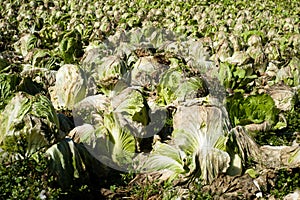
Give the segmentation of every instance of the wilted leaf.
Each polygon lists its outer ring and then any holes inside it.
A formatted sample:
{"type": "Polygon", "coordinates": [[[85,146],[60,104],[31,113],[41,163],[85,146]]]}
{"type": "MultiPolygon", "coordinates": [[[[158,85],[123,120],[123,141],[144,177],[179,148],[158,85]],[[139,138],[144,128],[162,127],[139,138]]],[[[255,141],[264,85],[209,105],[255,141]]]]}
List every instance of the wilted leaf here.
{"type": "Polygon", "coordinates": [[[16,88],[20,81],[21,81],[19,76],[12,74],[8,74],[2,73],[4,74],[0,74],[0,110],[4,109],[5,106],[10,100],[13,96],[13,94],[16,90],[16,88]]]}
{"type": "Polygon", "coordinates": [[[0,144],[5,150],[10,152],[19,153],[23,156],[29,156],[34,153],[41,148],[46,147],[53,144],[56,140],[60,139],[58,134],[59,126],[59,122],[57,116],[51,103],[45,96],[39,95],[33,96],[23,93],[16,93],[15,97],[8,103],[0,117],[0,144]]]}
{"type": "Polygon", "coordinates": [[[131,83],[132,85],[143,86],[156,86],[159,82],[163,73],[169,68],[168,66],[158,63],[158,61],[152,56],[148,56],[146,57],[141,57],[135,64],[131,72],[131,83]]]}
{"type": "Polygon", "coordinates": [[[65,139],[47,149],[46,154],[47,155],[49,155],[51,163],[50,164],[50,169],[51,171],[58,179],[59,184],[64,188],[67,188],[73,183],[74,179],[83,179],[85,175],[86,167],[80,155],[79,151],[76,146],[76,145],[73,141],[69,139],[65,139]]]}

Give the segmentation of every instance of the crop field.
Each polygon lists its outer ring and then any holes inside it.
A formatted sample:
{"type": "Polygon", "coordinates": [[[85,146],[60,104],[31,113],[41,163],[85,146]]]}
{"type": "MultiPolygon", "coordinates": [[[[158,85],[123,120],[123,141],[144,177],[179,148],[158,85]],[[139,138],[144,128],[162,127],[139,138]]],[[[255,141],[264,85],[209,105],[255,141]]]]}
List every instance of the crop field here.
{"type": "Polygon", "coordinates": [[[147,0],[0,0],[0,199],[164,199],[300,199],[300,0],[255,0],[251,1],[235,0],[161,0],[157,1],[147,0]]]}

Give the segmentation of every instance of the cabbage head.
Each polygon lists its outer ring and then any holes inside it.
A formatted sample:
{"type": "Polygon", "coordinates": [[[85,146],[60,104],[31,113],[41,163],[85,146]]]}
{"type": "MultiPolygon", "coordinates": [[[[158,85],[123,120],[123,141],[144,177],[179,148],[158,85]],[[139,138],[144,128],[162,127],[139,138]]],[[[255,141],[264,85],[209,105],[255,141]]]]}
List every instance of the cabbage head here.
{"type": "Polygon", "coordinates": [[[63,59],[66,64],[72,63],[76,61],[76,59],[82,56],[83,52],[82,47],[81,35],[76,29],[69,32],[65,33],[61,41],[60,42],[59,47],[60,55],[63,59]]]}
{"type": "Polygon", "coordinates": [[[189,78],[184,76],[179,70],[175,69],[171,69],[167,71],[167,72],[163,74],[159,84],[158,87],[158,94],[162,103],[167,104],[173,103],[174,101],[178,101],[182,102],[191,99],[202,97],[208,95],[208,88],[205,82],[202,78],[198,77],[193,77],[189,78]]]}
{"type": "Polygon", "coordinates": [[[152,85],[156,86],[158,83],[162,75],[168,68],[169,67],[160,63],[152,56],[146,56],[148,57],[143,57],[139,58],[137,62],[135,63],[131,72],[132,85],[144,86],[148,86],[152,85]]]}
{"type": "Polygon", "coordinates": [[[134,154],[135,156],[136,146],[135,139],[128,129],[121,127],[117,121],[114,118],[112,113],[107,114],[103,114],[103,122],[93,126],[89,124],[84,124],[73,129],[69,135],[76,141],[81,142],[91,155],[102,163],[109,167],[120,170],[124,170],[124,166],[132,165],[133,159],[134,154]]]}
{"type": "Polygon", "coordinates": [[[86,54],[86,58],[83,62],[84,70],[89,73],[91,74],[91,76],[94,80],[95,84],[102,94],[103,93],[109,95],[111,91],[115,86],[119,79],[125,74],[127,70],[127,66],[126,63],[121,57],[112,55],[104,57],[101,56],[101,52],[96,52],[92,55],[90,55],[93,49],[86,54]]]}
{"type": "Polygon", "coordinates": [[[68,64],[64,65],[57,71],[56,76],[56,81],[54,86],[50,88],[49,87],[50,92],[51,100],[53,104],[56,109],[67,109],[72,110],[75,104],[80,101],[86,97],[87,89],[87,83],[86,76],[84,72],[78,65],[77,65],[68,64]]]}
{"type": "Polygon", "coordinates": [[[184,106],[179,106],[175,115],[174,116],[173,124],[174,130],[172,134],[174,139],[170,144],[166,144],[158,143],[150,154],[148,159],[143,167],[148,171],[159,170],[168,170],[172,172],[169,177],[171,180],[177,177],[182,178],[186,180],[198,178],[202,179],[204,183],[211,183],[212,181],[218,174],[226,172],[230,165],[230,156],[226,151],[226,135],[228,128],[225,124],[223,110],[216,106],[208,106],[197,104],[198,105],[184,106]]]}

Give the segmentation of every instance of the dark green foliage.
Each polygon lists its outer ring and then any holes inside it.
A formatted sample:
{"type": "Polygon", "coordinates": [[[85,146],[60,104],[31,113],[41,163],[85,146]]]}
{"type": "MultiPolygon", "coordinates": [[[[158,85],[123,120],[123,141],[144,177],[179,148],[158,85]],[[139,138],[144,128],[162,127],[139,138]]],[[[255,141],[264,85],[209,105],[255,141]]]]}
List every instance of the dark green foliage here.
{"type": "Polygon", "coordinates": [[[209,200],[213,199],[213,196],[208,192],[203,192],[202,188],[203,186],[200,181],[196,181],[192,183],[192,187],[189,192],[188,198],[186,199],[191,200],[197,199],[202,200],[209,200]]]}
{"type": "Polygon", "coordinates": [[[29,199],[37,199],[42,196],[46,196],[50,199],[57,199],[62,190],[58,188],[51,188],[55,185],[54,177],[49,175],[48,164],[49,162],[47,158],[42,155],[44,154],[38,153],[35,159],[32,157],[25,159],[17,160],[12,162],[7,159],[2,160],[0,163],[0,199],[18,199],[22,200],[29,199]]]}
{"type": "Polygon", "coordinates": [[[285,145],[292,145],[292,144],[295,140],[299,143],[299,139],[297,137],[297,132],[300,132],[300,110],[299,103],[297,103],[291,111],[287,111],[283,113],[287,121],[287,127],[281,130],[277,130],[266,132],[268,133],[260,134],[256,134],[254,138],[259,145],[272,145],[276,146],[285,145]]]}
{"type": "Polygon", "coordinates": [[[59,121],[52,105],[48,98],[42,95],[37,95],[33,96],[23,92],[20,92],[15,94],[15,95],[7,105],[0,117],[0,146],[2,148],[10,153],[20,154],[21,157],[29,157],[41,148],[48,147],[60,138],[58,134],[59,126],[59,121]]]}
{"type": "Polygon", "coordinates": [[[275,146],[288,145],[292,145],[293,140],[295,139],[295,135],[293,133],[285,131],[286,130],[280,130],[282,131],[272,132],[268,132],[256,134],[254,138],[257,144],[262,145],[270,145],[275,146]]]}
{"type": "Polygon", "coordinates": [[[292,169],[282,169],[278,170],[277,175],[275,179],[274,187],[270,189],[270,194],[274,195],[276,199],[279,198],[281,199],[282,198],[286,195],[294,191],[299,188],[300,184],[300,168],[296,168],[292,169]]]}
{"type": "Polygon", "coordinates": [[[294,109],[290,112],[288,112],[287,111],[286,116],[288,123],[288,130],[291,132],[300,132],[300,105],[296,105],[294,109]]]}
{"type": "Polygon", "coordinates": [[[43,91],[42,85],[35,82],[30,78],[28,77],[24,77],[20,83],[19,87],[18,88],[19,91],[22,91],[27,93],[31,95],[35,95],[39,93],[42,93],[43,91]]]}

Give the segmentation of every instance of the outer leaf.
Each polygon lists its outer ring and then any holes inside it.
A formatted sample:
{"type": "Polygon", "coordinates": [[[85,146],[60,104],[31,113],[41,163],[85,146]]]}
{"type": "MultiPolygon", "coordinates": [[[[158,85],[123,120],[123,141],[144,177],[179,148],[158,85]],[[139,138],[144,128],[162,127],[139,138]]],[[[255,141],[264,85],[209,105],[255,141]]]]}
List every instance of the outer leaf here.
{"type": "Polygon", "coordinates": [[[58,134],[59,124],[57,116],[51,103],[45,96],[39,95],[33,96],[23,93],[17,93],[15,97],[8,104],[0,117],[0,145],[7,151],[21,154],[23,156],[29,156],[41,148],[47,146],[52,145],[59,136],[58,134]]]}
{"type": "Polygon", "coordinates": [[[212,106],[203,106],[196,104],[197,105],[185,106],[179,106],[179,107],[175,115],[173,124],[174,130],[173,134],[174,140],[171,145],[158,143],[158,145],[153,147],[154,149],[146,163],[147,170],[161,170],[165,169],[173,172],[171,179],[180,174],[184,175],[187,177],[197,178],[202,177],[205,183],[210,182],[219,174],[226,171],[228,169],[230,160],[229,154],[222,150],[216,148],[223,148],[225,143],[224,138],[226,127],[223,114],[222,109],[212,106]],[[219,144],[223,142],[223,146],[219,144]]]}
{"type": "Polygon", "coordinates": [[[186,78],[183,76],[181,72],[175,69],[169,69],[162,77],[160,83],[158,86],[158,93],[161,98],[161,101],[167,103],[165,104],[169,104],[175,101],[179,101],[181,102],[205,96],[208,94],[208,89],[206,84],[202,79],[198,77],[186,78]]]}
{"type": "Polygon", "coordinates": [[[269,93],[270,95],[274,101],[275,104],[278,109],[284,111],[290,111],[294,108],[296,101],[296,92],[291,89],[292,88],[286,87],[271,87],[269,93]]]}
{"type": "Polygon", "coordinates": [[[148,158],[144,166],[143,165],[143,170],[147,171],[160,170],[169,170],[173,172],[173,175],[178,174],[183,174],[187,171],[184,168],[184,161],[182,161],[186,158],[183,156],[183,152],[179,149],[170,145],[162,143],[157,143],[155,147],[155,149],[148,158]]]}
{"type": "MultiPolygon", "coordinates": [[[[204,183],[211,183],[215,177],[216,177],[221,173],[225,173],[228,168],[229,168],[230,158],[228,153],[215,148],[212,148],[211,150],[206,153],[201,152],[197,155],[197,159],[195,163],[199,162],[200,172],[201,178],[203,179],[204,183]]],[[[198,165],[196,164],[196,168],[198,165]]],[[[196,176],[198,175],[196,172],[196,176]]]]}
{"type": "Polygon", "coordinates": [[[20,79],[17,75],[11,74],[6,74],[2,73],[4,74],[0,74],[0,110],[4,109],[5,105],[9,102],[12,97],[14,92],[16,89],[16,87],[20,81],[20,79]]]}
{"type": "Polygon", "coordinates": [[[226,59],[225,62],[227,62],[231,64],[235,64],[240,65],[245,64],[249,59],[249,57],[245,52],[241,51],[237,51],[239,52],[234,52],[232,56],[226,59]]]}
{"type": "Polygon", "coordinates": [[[90,125],[85,124],[85,125],[77,127],[71,133],[76,140],[80,140],[85,146],[88,150],[93,156],[104,164],[112,168],[116,169],[121,170],[132,164],[132,160],[135,152],[135,139],[131,133],[126,129],[122,128],[115,120],[112,114],[104,114],[103,119],[103,124],[98,124],[95,129],[90,125]]]}
{"type": "Polygon", "coordinates": [[[159,95],[163,98],[163,100],[166,104],[170,104],[172,101],[176,99],[176,94],[175,92],[181,83],[181,78],[182,80],[181,74],[180,72],[174,69],[171,69],[165,73],[162,78],[158,87],[158,91],[159,95]]]}
{"type": "Polygon", "coordinates": [[[21,53],[24,58],[27,54],[28,54],[30,50],[37,46],[37,42],[38,40],[36,36],[31,34],[27,34],[23,36],[14,44],[15,50],[19,53],[21,53]]]}
{"type": "Polygon", "coordinates": [[[207,71],[205,70],[212,67],[214,63],[211,61],[209,59],[210,56],[208,50],[207,52],[205,48],[203,45],[200,41],[194,41],[190,39],[190,40],[187,41],[189,49],[189,57],[191,57],[187,59],[187,61],[190,65],[191,66],[198,69],[198,70],[202,70],[207,71]]]}
{"type": "Polygon", "coordinates": [[[59,47],[61,57],[63,58],[66,64],[69,64],[73,62],[83,53],[82,50],[82,45],[81,36],[79,32],[75,29],[65,34],[60,42],[59,47]]]}
{"type": "Polygon", "coordinates": [[[220,140],[225,135],[224,129],[225,125],[223,119],[223,115],[222,110],[217,107],[209,107],[194,105],[195,106],[183,107],[179,107],[174,117],[174,130],[185,130],[183,131],[178,131],[174,132],[174,139],[176,144],[184,151],[189,155],[191,155],[194,157],[196,164],[196,168],[194,172],[191,172],[197,177],[200,173],[205,182],[211,182],[215,176],[222,172],[225,172],[229,166],[230,159],[228,154],[224,151],[214,148],[219,144],[220,140]]]}
{"type": "Polygon", "coordinates": [[[129,129],[131,132],[137,136],[144,136],[146,133],[145,127],[149,122],[149,117],[148,112],[149,108],[143,96],[139,91],[132,88],[127,88],[121,92],[116,96],[112,98],[112,105],[114,110],[114,114],[120,125],[125,127],[129,129]]]}
{"type": "Polygon", "coordinates": [[[72,111],[73,115],[73,118],[76,126],[84,124],[84,123],[93,125],[102,124],[103,124],[103,117],[104,113],[110,112],[111,109],[110,100],[107,96],[103,95],[92,95],[94,96],[89,96],[85,98],[74,106],[72,111]]]}
{"type": "Polygon", "coordinates": [[[46,152],[46,154],[50,156],[51,161],[50,170],[58,177],[58,181],[62,187],[66,188],[70,186],[73,182],[75,178],[83,178],[86,167],[75,144],[72,140],[68,139],[65,139],[54,145],[49,148],[46,152]]]}

